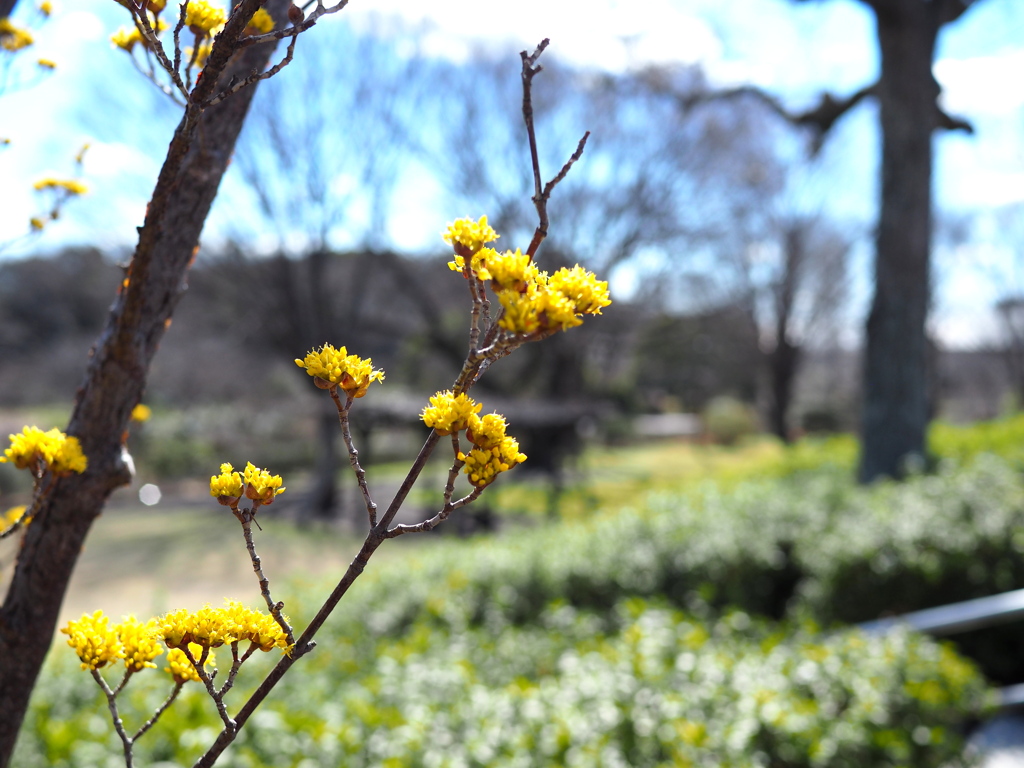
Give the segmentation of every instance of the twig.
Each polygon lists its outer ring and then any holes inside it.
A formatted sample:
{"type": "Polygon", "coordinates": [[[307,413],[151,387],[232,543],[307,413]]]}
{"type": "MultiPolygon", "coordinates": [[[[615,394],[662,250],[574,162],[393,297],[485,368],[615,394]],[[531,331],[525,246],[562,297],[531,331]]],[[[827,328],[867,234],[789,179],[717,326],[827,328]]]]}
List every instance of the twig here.
{"type": "Polygon", "coordinates": [[[343,405],[337,392],[337,388],[332,388],[329,392],[337,407],[339,416],[339,420],[343,436],[349,456],[349,460],[357,479],[358,485],[363,497],[371,529],[377,524],[377,505],[372,499],[366,482],[365,473],[359,461],[358,452],[354,445],[349,422],[349,411],[354,400],[350,395],[343,405]]]}
{"type": "Polygon", "coordinates": [[[224,684],[217,694],[223,698],[226,694],[233,686],[238,672],[241,666],[254,652],[258,646],[254,641],[250,641],[250,645],[243,655],[239,657],[238,650],[238,641],[236,640],[230,644],[232,656],[232,664],[224,684]]]}
{"type": "MultiPolygon", "coordinates": [[[[122,741],[125,759],[126,768],[133,768],[133,740],[126,732],[116,704],[116,693],[110,687],[97,669],[93,668],[90,671],[94,679],[100,687],[107,699],[108,706],[115,729],[122,741]]],[[[123,683],[118,688],[118,692],[123,687],[123,683]]]]}
{"type": "Polygon", "coordinates": [[[532,54],[521,51],[523,94],[522,110],[528,137],[534,181],[535,192],[532,199],[538,214],[539,222],[527,251],[527,255],[533,260],[539,247],[547,235],[549,224],[547,204],[554,187],[563,180],[574,163],[581,157],[591,132],[586,132],[579,142],[576,150],[555,177],[546,184],[542,182],[533,116],[532,97],[532,80],[544,67],[535,64],[550,42],[549,38],[544,38],[532,54]]]}
{"type": "Polygon", "coordinates": [[[147,721],[139,729],[132,737],[133,744],[152,727],[167,709],[176,699],[185,684],[178,681],[167,698],[147,721]]]}
{"type": "Polygon", "coordinates": [[[237,731],[237,724],[229,715],[223,701],[223,697],[216,688],[213,681],[217,670],[211,675],[205,671],[204,665],[210,654],[210,648],[204,646],[201,656],[197,661],[186,643],[181,649],[206,687],[208,693],[214,701],[220,716],[225,726],[225,730],[233,734],[237,731]]]}
{"type": "Polygon", "coordinates": [[[282,60],[268,70],[262,73],[254,71],[247,77],[231,84],[205,104],[205,107],[216,105],[231,95],[246,87],[274,76],[292,61],[298,37],[297,34],[292,36],[286,50],[286,53],[282,60]]]}
{"type": "Polygon", "coordinates": [[[270,593],[269,581],[263,572],[261,566],[261,560],[256,552],[250,524],[254,521],[251,512],[241,511],[243,533],[245,538],[247,549],[250,555],[254,571],[258,578],[261,591],[271,614],[284,632],[290,645],[295,643],[291,627],[285,619],[282,612],[283,602],[274,602],[270,593]]]}

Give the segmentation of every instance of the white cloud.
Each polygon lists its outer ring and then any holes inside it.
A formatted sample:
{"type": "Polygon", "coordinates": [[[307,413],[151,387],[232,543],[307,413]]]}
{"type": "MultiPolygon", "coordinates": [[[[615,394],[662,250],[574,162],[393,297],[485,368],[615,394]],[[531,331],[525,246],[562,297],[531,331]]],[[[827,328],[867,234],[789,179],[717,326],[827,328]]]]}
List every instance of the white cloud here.
{"type": "Polygon", "coordinates": [[[1008,50],[999,53],[962,59],[947,58],[936,62],[934,69],[936,77],[943,87],[942,102],[944,108],[955,114],[978,115],[982,114],[1003,115],[1014,113],[1024,105],[1024,78],[1019,77],[1024,68],[1024,50],[1008,50]]]}
{"type": "Polygon", "coordinates": [[[376,0],[372,5],[355,3],[345,10],[346,17],[355,27],[386,34],[391,24],[380,19],[401,17],[409,26],[431,30],[423,43],[424,51],[461,61],[482,46],[492,48],[506,46],[532,50],[543,38],[551,38],[552,53],[575,64],[613,70],[653,63],[681,62],[686,63],[720,59],[722,44],[708,24],[698,17],[682,11],[671,0],[595,0],[582,8],[579,4],[554,0],[522,0],[516,4],[482,3],[471,0],[439,0],[428,5],[411,6],[403,0],[376,0]]]}

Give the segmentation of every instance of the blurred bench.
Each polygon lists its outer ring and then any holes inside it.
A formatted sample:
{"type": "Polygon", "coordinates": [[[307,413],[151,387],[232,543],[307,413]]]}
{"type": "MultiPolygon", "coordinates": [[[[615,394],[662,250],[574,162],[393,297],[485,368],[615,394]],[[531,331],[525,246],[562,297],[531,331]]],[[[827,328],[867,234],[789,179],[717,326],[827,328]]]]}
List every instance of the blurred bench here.
{"type": "MultiPolygon", "coordinates": [[[[908,626],[920,632],[938,636],[943,636],[1001,625],[1024,617],[1024,588],[1000,594],[913,612],[899,616],[885,618],[863,623],[858,626],[868,634],[882,634],[898,626],[908,626]]],[[[1004,687],[999,691],[1001,708],[1006,709],[1024,706],[1024,683],[1004,687]]]]}

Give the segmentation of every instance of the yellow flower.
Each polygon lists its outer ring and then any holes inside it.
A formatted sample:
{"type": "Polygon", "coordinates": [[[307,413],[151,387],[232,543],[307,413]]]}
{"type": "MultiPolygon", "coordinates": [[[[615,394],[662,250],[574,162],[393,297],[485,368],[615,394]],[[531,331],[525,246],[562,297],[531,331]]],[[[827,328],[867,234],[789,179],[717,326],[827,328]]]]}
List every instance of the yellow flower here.
{"type": "Polygon", "coordinates": [[[88,191],[88,187],[80,181],[75,179],[59,179],[48,177],[34,183],[34,188],[38,191],[46,189],[54,189],[63,190],[71,195],[75,196],[84,194],[88,191]]]}
{"type": "Polygon", "coordinates": [[[7,510],[0,519],[3,524],[0,527],[0,533],[7,530],[20,522],[27,510],[26,506],[22,505],[13,507],[7,510]]]}
{"type": "Polygon", "coordinates": [[[526,273],[527,281],[510,288],[497,290],[497,296],[504,309],[499,325],[503,329],[512,333],[527,335],[547,331],[568,329],[582,324],[581,316],[585,314],[601,314],[600,310],[611,304],[607,282],[598,280],[592,273],[577,265],[571,269],[563,268],[550,275],[542,271],[526,273]]]}
{"type": "Polygon", "coordinates": [[[607,281],[598,281],[595,275],[577,264],[572,269],[564,268],[560,269],[551,275],[548,281],[548,287],[573,302],[576,314],[601,314],[601,308],[608,306],[612,303],[609,296],[608,285],[607,281]]]}
{"type": "Polygon", "coordinates": [[[448,435],[466,428],[471,416],[480,411],[482,406],[464,393],[455,396],[451,389],[443,392],[438,392],[430,398],[430,405],[423,409],[421,416],[426,426],[433,428],[441,435],[448,435]]]}
{"type": "Polygon", "coordinates": [[[66,475],[72,472],[83,473],[87,467],[87,460],[82,452],[79,440],[75,437],[70,437],[55,428],[45,432],[35,427],[25,426],[21,433],[9,435],[11,446],[5,450],[0,462],[11,462],[19,469],[39,469],[41,464],[57,475],[66,475]]]}
{"type": "MultiPolygon", "coordinates": [[[[188,682],[202,682],[195,668],[181,649],[174,648],[169,650],[167,659],[169,666],[165,667],[165,671],[171,674],[175,682],[181,684],[188,682]]],[[[196,662],[202,657],[203,647],[191,643],[189,650],[196,662]]],[[[211,649],[203,666],[215,666],[215,656],[211,649]]]]}
{"type": "Polygon", "coordinates": [[[43,230],[45,226],[45,221],[38,217],[32,217],[30,220],[30,224],[32,231],[37,232],[43,230]]]}
{"type": "Polygon", "coordinates": [[[383,370],[373,369],[371,358],[363,359],[355,355],[348,355],[346,346],[336,350],[331,344],[326,344],[318,351],[314,350],[308,353],[304,359],[295,359],[295,363],[306,370],[309,375],[314,377],[314,382],[321,388],[328,389],[338,386],[348,394],[356,398],[364,396],[370,384],[374,381],[383,381],[385,377],[383,370]]]}
{"type": "Polygon", "coordinates": [[[39,10],[44,16],[49,17],[52,13],[52,3],[48,0],[43,0],[39,6],[39,10]]]}
{"type": "Polygon", "coordinates": [[[486,268],[494,290],[507,289],[521,291],[526,289],[529,283],[534,282],[538,279],[539,270],[528,254],[521,254],[519,248],[514,251],[506,251],[502,254],[494,253],[486,259],[486,268]]]}
{"type": "Polygon", "coordinates": [[[491,413],[480,417],[474,414],[469,419],[467,436],[470,441],[480,448],[488,449],[500,443],[505,437],[507,423],[502,415],[495,413],[491,413]]]}
{"type": "Polygon", "coordinates": [[[215,498],[235,501],[243,495],[243,486],[241,475],[235,471],[230,463],[222,463],[220,467],[221,473],[210,478],[210,494],[215,498]]]}
{"type": "MultiPolygon", "coordinates": [[[[134,26],[130,28],[123,27],[118,30],[110,39],[115,46],[124,50],[130,53],[136,43],[140,44],[145,48],[150,48],[149,43],[143,36],[139,28],[134,26]]],[[[162,20],[158,20],[151,19],[151,25],[153,29],[158,35],[168,28],[168,24],[162,20]]]]}
{"type": "Polygon", "coordinates": [[[283,493],[286,489],[281,486],[283,481],[281,475],[272,475],[266,470],[256,467],[249,461],[244,471],[244,478],[246,485],[245,494],[247,498],[257,501],[267,506],[272,503],[276,495],[283,493]]]}
{"type": "Polygon", "coordinates": [[[56,69],[57,65],[53,60],[44,58],[37,59],[37,65],[42,68],[52,70],[56,69]]]}
{"type": "Polygon", "coordinates": [[[164,652],[158,643],[159,635],[155,618],[143,623],[131,616],[126,618],[114,628],[123,646],[125,666],[129,671],[138,672],[148,667],[153,668],[157,667],[151,660],[164,652]]]}
{"type": "Polygon", "coordinates": [[[209,648],[217,647],[233,640],[221,609],[213,609],[208,605],[198,611],[194,612],[182,609],[169,613],[160,618],[157,623],[158,634],[169,648],[180,648],[190,643],[209,648]]]}
{"type": "Polygon", "coordinates": [[[227,606],[224,610],[225,618],[225,624],[229,626],[231,635],[236,641],[248,640],[255,644],[259,649],[265,652],[277,647],[287,650],[289,647],[286,635],[273,616],[247,607],[236,601],[227,601],[227,606]]]}
{"type": "Polygon", "coordinates": [[[264,34],[268,33],[273,30],[274,26],[273,20],[269,13],[263,8],[259,8],[254,14],[243,33],[247,35],[264,34]]]}
{"type": "Polygon", "coordinates": [[[139,422],[144,422],[150,419],[152,412],[151,408],[149,406],[139,403],[133,409],[130,416],[131,420],[139,422]]]}
{"type": "Polygon", "coordinates": [[[501,442],[488,449],[482,448],[474,448],[469,454],[459,453],[457,457],[465,462],[464,470],[471,484],[478,488],[483,488],[490,484],[499,474],[510,469],[526,460],[526,455],[520,452],[518,443],[513,437],[502,437],[501,442]]]}
{"type": "Polygon", "coordinates": [[[130,28],[122,27],[117,30],[110,38],[111,42],[117,47],[122,49],[130,53],[132,51],[135,44],[143,42],[142,36],[139,30],[134,27],[130,28]]]}
{"type": "Polygon", "coordinates": [[[193,34],[201,37],[212,36],[212,32],[226,22],[226,15],[223,9],[213,7],[205,0],[189,0],[186,12],[185,24],[193,34]]]}
{"type": "Polygon", "coordinates": [[[499,238],[498,234],[489,226],[486,216],[481,216],[477,223],[468,218],[459,219],[451,223],[443,235],[443,239],[452,245],[456,254],[463,257],[475,254],[486,244],[499,238]]]}
{"type": "Polygon", "coordinates": [[[115,628],[110,627],[108,618],[98,609],[93,615],[84,614],[78,621],[70,621],[67,627],[60,629],[62,633],[69,635],[68,644],[75,650],[81,661],[82,669],[98,669],[125,656],[125,652],[115,628]]]}
{"type": "Polygon", "coordinates": [[[13,52],[29,46],[33,44],[34,40],[31,34],[26,30],[16,26],[10,22],[9,17],[0,18],[0,48],[13,52]]]}

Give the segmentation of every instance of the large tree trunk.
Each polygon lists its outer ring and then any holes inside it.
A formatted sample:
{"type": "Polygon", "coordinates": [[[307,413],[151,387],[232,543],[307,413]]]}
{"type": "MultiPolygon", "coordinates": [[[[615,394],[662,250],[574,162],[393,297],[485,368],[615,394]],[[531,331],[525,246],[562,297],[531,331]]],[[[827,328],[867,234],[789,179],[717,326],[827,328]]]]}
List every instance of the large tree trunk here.
{"type": "Polygon", "coordinates": [[[908,459],[924,456],[928,409],[926,320],[930,301],[930,238],[932,135],[936,126],[938,86],[932,74],[934,47],[940,24],[935,4],[914,0],[898,0],[877,6],[876,15],[881,57],[881,74],[877,89],[882,137],[880,216],[876,235],[875,294],[867,325],[862,422],[862,451],[858,478],[867,483],[881,476],[898,477],[905,471],[908,459]]]}
{"type": "Polygon", "coordinates": [[[780,274],[773,288],[773,299],[775,319],[775,347],[766,357],[769,370],[769,427],[774,434],[786,443],[790,442],[790,434],[787,416],[792,399],[795,379],[801,356],[801,348],[791,340],[790,324],[794,314],[797,290],[806,270],[807,251],[805,223],[793,222],[786,230],[784,236],[784,259],[780,274]]]}
{"type": "MultiPolygon", "coordinates": [[[[61,479],[36,510],[32,523],[26,530],[12,581],[0,611],[0,766],[8,766],[35,681],[54,635],[64,594],[88,532],[113,489],[130,482],[131,474],[125,460],[123,443],[131,410],[141,400],[151,362],[185,285],[186,277],[204,224],[255,90],[249,87],[202,113],[190,107],[175,132],[139,234],[138,246],[105,328],[93,351],[85,380],[78,391],[68,433],[78,436],[90,464],[85,474],[61,479]]],[[[229,61],[215,50],[196,90],[197,102],[212,96],[216,84],[265,68],[274,45],[253,45],[229,61]]],[[[273,0],[267,6],[279,24],[284,22],[287,1],[273,0]]],[[[242,0],[250,16],[259,5],[258,0],[242,0]]]]}

